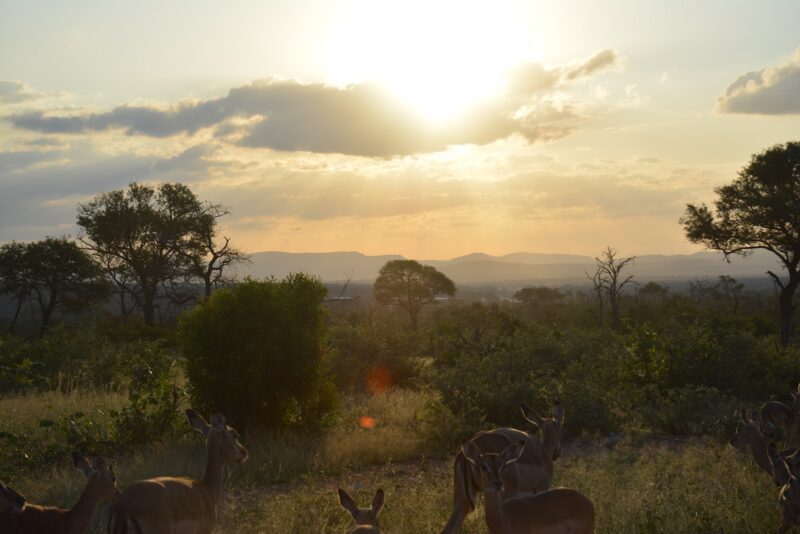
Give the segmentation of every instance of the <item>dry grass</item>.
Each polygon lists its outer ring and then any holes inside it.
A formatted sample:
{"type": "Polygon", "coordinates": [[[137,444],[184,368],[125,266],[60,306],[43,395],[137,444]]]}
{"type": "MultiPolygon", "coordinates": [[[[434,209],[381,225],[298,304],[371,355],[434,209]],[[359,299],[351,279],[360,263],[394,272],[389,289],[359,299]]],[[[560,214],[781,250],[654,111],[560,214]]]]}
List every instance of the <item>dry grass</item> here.
{"type": "MultiPolygon", "coordinates": [[[[380,520],[384,529],[393,534],[438,532],[449,515],[452,498],[450,459],[425,458],[424,438],[419,431],[417,415],[427,400],[425,394],[397,391],[381,397],[352,399],[344,405],[339,424],[325,436],[314,440],[296,436],[250,436],[251,461],[229,470],[218,533],[343,533],[353,525],[350,516],[339,507],[335,491],[340,484],[366,506],[378,486],[386,490],[386,504],[380,520]],[[365,414],[377,422],[373,429],[360,428],[357,420],[365,414]]],[[[567,447],[556,467],[556,485],[579,488],[596,503],[599,533],[755,533],[775,531],[779,521],[776,490],[751,459],[709,441],[698,440],[679,444],[621,444],[611,451],[600,446],[567,447]]],[[[158,475],[200,475],[204,455],[199,436],[187,431],[187,435],[133,456],[117,459],[121,488],[131,481],[158,475]]],[[[53,394],[0,401],[0,419],[13,431],[35,430],[36,419],[121,403],[122,399],[114,395],[62,396],[53,394]]],[[[74,470],[56,466],[11,482],[33,501],[66,505],[75,501],[84,484],[81,475],[74,470]]],[[[467,518],[464,533],[486,532],[480,509],[467,518]]],[[[91,532],[102,532],[101,523],[106,511],[101,509],[91,532]]]]}

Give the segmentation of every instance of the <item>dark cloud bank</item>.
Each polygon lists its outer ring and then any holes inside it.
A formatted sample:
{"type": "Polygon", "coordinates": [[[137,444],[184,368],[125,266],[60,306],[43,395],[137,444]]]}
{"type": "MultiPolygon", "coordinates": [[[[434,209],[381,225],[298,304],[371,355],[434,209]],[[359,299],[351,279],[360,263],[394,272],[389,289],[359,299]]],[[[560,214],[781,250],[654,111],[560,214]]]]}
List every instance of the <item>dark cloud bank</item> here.
{"type": "Polygon", "coordinates": [[[13,115],[5,118],[18,128],[51,134],[72,134],[119,129],[130,135],[141,135],[160,138],[178,135],[192,135],[202,129],[213,128],[216,136],[242,146],[287,151],[308,151],[320,153],[337,153],[373,157],[387,157],[437,151],[456,144],[485,144],[517,133],[530,141],[555,139],[569,134],[581,119],[572,107],[555,104],[546,98],[548,93],[565,84],[620,65],[623,60],[615,50],[604,49],[583,60],[559,67],[549,67],[539,64],[523,65],[510,75],[507,94],[468,108],[458,119],[439,125],[433,125],[391,99],[385,91],[373,84],[361,84],[340,88],[319,84],[304,84],[294,81],[263,80],[230,90],[227,96],[211,100],[183,102],[168,108],[123,105],[107,112],[62,116],[45,114],[37,111],[13,115]]]}

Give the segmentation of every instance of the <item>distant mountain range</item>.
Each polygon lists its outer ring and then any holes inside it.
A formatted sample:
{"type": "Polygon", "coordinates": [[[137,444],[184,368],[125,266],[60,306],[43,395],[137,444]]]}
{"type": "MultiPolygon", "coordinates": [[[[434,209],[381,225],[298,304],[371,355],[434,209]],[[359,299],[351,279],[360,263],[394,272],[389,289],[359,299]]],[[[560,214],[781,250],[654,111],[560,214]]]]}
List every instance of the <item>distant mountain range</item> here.
{"type": "MultiPolygon", "coordinates": [[[[474,253],[446,260],[419,260],[424,264],[435,266],[459,285],[476,285],[522,283],[582,283],[586,281],[585,272],[594,272],[594,258],[587,256],[564,254],[518,253],[496,256],[480,253],[474,253]]],[[[356,252],[302,253],[272,252],[259,252],[251,255],[252,263],[242,268],[242,274],[258,277],[273,276],[281,278],[292,272],[304,272],[316,275],[326,282],[337,282],[351,278],[353,282],[373,282],[382,266],[388,261],[403,258],[399,255],[369,256],[356,252]]],[[[766,252],[757,252],[747,257],[732,257],[730,263],[725,262],[721,254],[713,252],[700,252],[689,255],[639,255],[629,270],[638,280],[676,280],[700,277],[715,277],[724,274],[736,277],[766,276],[766,270],[781,270],[773,255],[766,252]]]]}

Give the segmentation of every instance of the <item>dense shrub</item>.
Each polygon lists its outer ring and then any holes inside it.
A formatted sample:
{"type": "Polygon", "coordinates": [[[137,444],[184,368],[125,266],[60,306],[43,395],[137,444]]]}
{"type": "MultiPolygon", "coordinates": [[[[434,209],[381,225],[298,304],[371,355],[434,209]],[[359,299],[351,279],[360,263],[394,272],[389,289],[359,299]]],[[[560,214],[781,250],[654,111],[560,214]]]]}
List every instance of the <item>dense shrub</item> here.
{"type": "Polygon", "coordinates": [[[184,314],[179,321],[179,337],[185,357],[190,394],[194,406],[204,412],[219,410],[239,426],[249,428],[318,427],[335,408],[335,390],[323,366],[322,353],[325,318],[322,303],[326,290],[318,280],[302,274],[293,274],[282,281],[270,280],[262,281],[248,280],[234,288],[217,291],[210,299],[184,314]]]}
{"type": "Polygon", "coordinates": [[[406,324],[401,325],[387,317],[368,321],[356,314],[333,322],[329,332],[328,364],[337,387],[341,392],[354,393],[379,393],[391,387],[413,387],[422,367],[421,339],[417,332],[410,330],[406,324]]]}

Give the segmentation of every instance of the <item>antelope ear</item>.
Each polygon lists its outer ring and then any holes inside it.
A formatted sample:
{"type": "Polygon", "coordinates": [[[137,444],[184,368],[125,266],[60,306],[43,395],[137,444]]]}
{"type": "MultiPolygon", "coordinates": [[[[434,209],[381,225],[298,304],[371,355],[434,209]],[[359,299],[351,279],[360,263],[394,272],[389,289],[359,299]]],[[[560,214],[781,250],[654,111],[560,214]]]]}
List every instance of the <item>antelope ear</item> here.
{"type": "Polygon", "coordinates": [[[72,455],[75,468],[82,472],[87,478],[91,475],[94,469],[89,459],[84,456],[75,450],[72,455]]]}
{"type": "Polygon", "coordinates": [[[207,436],[210,429],[209,425],[201,415],[193,409],[189,408],[186,411],[187,420],[192,427],[199,432],[205,437],[207,436]]]}
{"type": "Polygon", "coordinates": [[[384,492],[382,488],[377,490],[373,498],[371,508],[375,518],[381,510],[384,504],[384,492]]]}
{"type": "Polygon", "coordinates": [[[559,400],[556,400],[554,408],[554,418],[557,426],[560,430],[565,416],[565,410],[561,404],[559,400]]]}
{"type": "Polygon", "coordinates": [[[505,448],[501,454],[504,464],[505,465],[516,462],[522,455],[524,451],[526,445],[525,441],[519,440],[521,441],[514,442],[510,444],[505,448]]]}
{"type": "Polygon", "coordinates": [[[355,502],[345,490],[341,488],[338,488],[338,493],[340,505],[352,515],[355,520],[357,520],[360,512],[358,507],[355,502]]]}
{"type": "Polygon", "coordinates": [[[543,422],[542,418],[537,415],[529,406],[525,404],[521,404],[520,406],[522,410],[523,416],[526,420],[538,428],[539,428],[543,422]]]}
{"type": "Polygon", "coordinates": [[[226,419],[224,415],[220,413],[213,413],[210,418],[210,425],[219,430],[225,430],[227,427],[226,419]]]}
{"type": "Polygon", "coordinates": [[[480,451],[473,441],[466,441],[462,446],[462,452],[466,460],[473,464],[477,466],[480,459],[480,451]]]}

